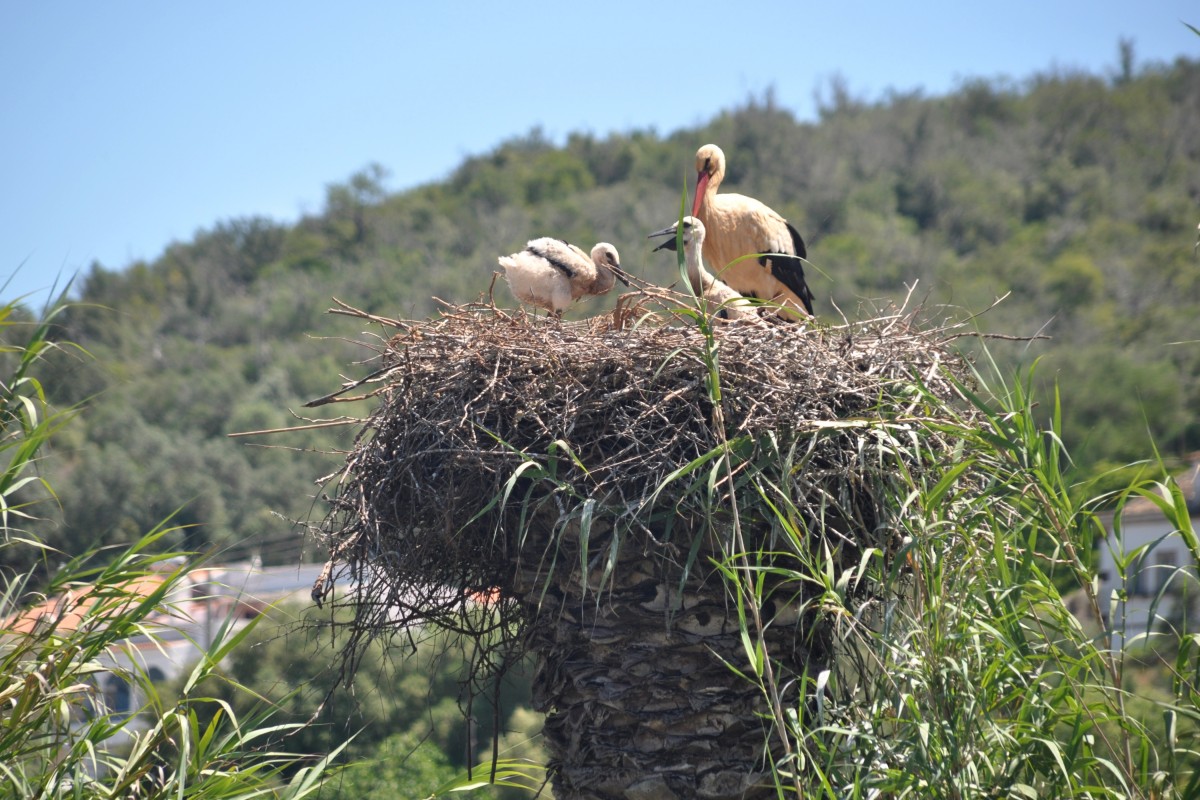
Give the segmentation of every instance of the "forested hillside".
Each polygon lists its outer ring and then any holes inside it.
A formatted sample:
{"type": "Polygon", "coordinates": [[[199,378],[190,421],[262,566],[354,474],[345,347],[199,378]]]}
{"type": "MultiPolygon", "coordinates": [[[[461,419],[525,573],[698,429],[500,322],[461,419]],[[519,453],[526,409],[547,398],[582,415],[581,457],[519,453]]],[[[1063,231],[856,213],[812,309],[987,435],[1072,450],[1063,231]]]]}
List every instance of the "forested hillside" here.
{"type": "MultiPolygon", "coordinates": [[[[325,313],[334,299],[394,318],[436,314],[436,297],[461,303],[487,291],[497,259],[536,235],[556,235],[587,247],[601,239],[617,244],[625,268],[654,283],[674,281],[674,262],[645,238],[677,217],[683,187],[694,182],[693,153],[704,142],[720,143],[729,159],[726,189],[760,197],[788,217],[807,238],[818,317],[826,323],[861,316],[909,294],[932,321],[982,312],[1005,293],[1009,298],[979,319],[980,330],[1017,336],[1048,335],[1047,341],[992,344],[1006,365],[1044,357],[1038,374],[1061,382],[1069,444],[1082,474],[1150,455],[1148,429],[1165,455],[1200,449],[1200,263],[1194,251],[1200,200],[1200,60],[1098,75],[1050,72],[1014,84],[973,80],[945,98],[902,93],[865,103],[833,84],[814,124],[799,122],[767,95],[720,114],[703,127],[662,136],[651,131],[572,136],[559,148],[536,131],[463,163],[447,180],[394,194],[383,190],[387,172],[375,165],[328,189],[324,210],[289,226],[258,218],[221,221],[147,263],[94,266],[75,283],[76,304],[63,318],[62,338],[80,343],[93,356],[57,359],[46,388],[59,406],[84,403],[90,410],[64,433],[42,466],[59,496],[37,528],[46,541],[72,552],[87,543],[129,541],[178,509],[191,547],[224,547],[232,558],[257,550],[269,564],[296,560],[303,532],[289,521],[311,516],[318,476],[333,470],[338,458],[320,453],[348,446],[354,427],[320,428],[273,436],[229,438],[227,433],[305,425],[291,411],[337,387],[340,376],[365,373],[361,323],[325,313]]],[[[612,295],[572,311],[589,315],[612,305],[612,295]]],[[[496,301],[514,303],[501,283],[496,301]]]]}

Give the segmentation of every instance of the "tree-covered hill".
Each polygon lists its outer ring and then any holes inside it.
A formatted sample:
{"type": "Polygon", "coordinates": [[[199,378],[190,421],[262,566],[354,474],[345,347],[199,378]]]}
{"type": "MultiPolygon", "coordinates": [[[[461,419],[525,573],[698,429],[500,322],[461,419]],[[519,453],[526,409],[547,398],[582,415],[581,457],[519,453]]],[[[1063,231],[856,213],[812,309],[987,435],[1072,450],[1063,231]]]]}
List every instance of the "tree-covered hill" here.
{"type": "MultiPolygon", "coordinates": [[[[303,537],[288,520],[308,517],[316,491],[312,479],[332,469],[338,457],[319,453],[347,445],[354,428],[321,428],[267,437],[228,438],[227,433],[303,425],[291,411],[329,391],[369,353],[350,343],[364,334],[360,323],[325,313],[334,298],[393,318],[436,314],[435,297],[461,303],[487,291],[497,259],[537,235],[556,235],[587,247],[599,239],[616,243],[626,268],[653,282],[672,283],[675,263],[645,239],[678,216],[683,186],[693,183],[693,153],[705,141],[720,143],[729,157],[726,188],[761,198],[788,217],[807,238],[818,317],[830,321],[861,315],[913,293],[931,319],[982,312],[1003,294],[1009,298],[979,319],[982,330],[1021,336],[1046,333],[1050,341],[993,345],[1004,363],[1045,358],[1038,374],[1061,381],[1069,443],[1083,474],[1148,455],[1147,428],[1168,456],[1200,449],[1200,263],[1194,251],[1200,202],[1200,60],[1117,70],[1112,77],[1050,71],[1019,83],[973,80],[944,98],[898,93],[867,103],[834,83],[815,123],[801,123],[766,96],[721,114],[702,127],[662,136],[650,131],[572,136],[559,148],[536,131],[463,163],[447,180],[396,193],[384,191],[385,171],[375,165],[328,189],[324,210],[289,226],[256,217],[219,222],[156,258],[117,270],[95,264],[76,284],[77,303],[63,318],[63,338],[80,343],[93,358],[58,358],[46,383],[54,403],[90,406],[43,463],[59,502],[41,507],[40,535],[70,552],[92,542],[126,542],[176,510],[190,528],[188,545],[228,548],[231,556],[257,551],[271,564],[297,559],[303,537]]],[[[595,313],[612,305],[612,295],[573,310],[574,315],[595,313]]],[[[496,301],[514,304],[501,281],[496,301]]]]}

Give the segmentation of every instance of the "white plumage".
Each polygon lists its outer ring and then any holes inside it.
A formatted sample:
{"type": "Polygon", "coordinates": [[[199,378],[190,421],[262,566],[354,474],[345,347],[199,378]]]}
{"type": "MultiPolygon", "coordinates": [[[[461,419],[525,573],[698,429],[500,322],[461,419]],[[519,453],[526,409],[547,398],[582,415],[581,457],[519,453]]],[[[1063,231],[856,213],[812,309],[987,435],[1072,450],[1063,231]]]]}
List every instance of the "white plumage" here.
{"type": "Polygon", "coordinates": [[[703,255],[721,278],[743,295],[771,301],[784,306],[786,316],[796,318],[813,314],[813,295],[805,280],[802,261],[806,256],[806,247],[799,233],[780,214],[756,199],[734,193],[717,194],[725,175],[726,165],[724,152],[716,144],[706,144],[696,152],[697,179],[692,212],[707,228],[708,237],[704,244],[703,255]],[[739,258],[756,253],[777,253],[781,255],[758,258],[739,258]]]}
{"type": "MultiPolygon", "coordinates": [[[[754,306],[745,297],[726,283],[712,275],[705,267],[701,256],[706,234],[704,223],[691,215],[682,219],[684,256],[689,281],[694,293],[715,307],[709,312],[727,319],[737,319],[755,316],[754,306]]],[[[676,237],[680,222],[650,235],[671,237],[660,245],[654,250],[664,249],[675,250],[676,237]]]]}
{"type": "Polygon", "coordinates": [[[520,301],[543,308],[558,317],[576,300],[586,295],[599,295],[609,292],[617,279],[629,285],[620,266],[618,253],[614,246],[605,242],[598,243],[592,249],[590,257],[579,248],[564,241],[549,236],[528,241],[524,250],[498,259],[513,294],[520,301]]]}

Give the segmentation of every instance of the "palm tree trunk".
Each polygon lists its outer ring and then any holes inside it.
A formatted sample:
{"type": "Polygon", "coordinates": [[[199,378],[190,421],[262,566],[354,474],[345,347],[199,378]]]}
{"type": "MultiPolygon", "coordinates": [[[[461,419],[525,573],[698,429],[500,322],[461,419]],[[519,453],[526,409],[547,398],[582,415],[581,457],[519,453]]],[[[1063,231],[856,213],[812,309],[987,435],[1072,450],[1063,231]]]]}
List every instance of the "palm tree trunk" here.
{"type": "MultiPolygon", "coordinates": [[[[575,564],[575,570],[518,572],[517,586],[531,614],[536,616],[528,643],[539,659],[532,690],[535,708],[547,714],[544,736],[556,798],[575,800],[776,797],[770,764],[781,754],[771,751],[770,713],[760,688],[731,669],[749,670],[737,615],[722,578],[697,560],[696,569],[708,572],[706,577],[694,574],[679,593],[681,567],[626,540],[608,583],[600,587],[600,567],[592,569],[585,595],[576,538],[566,535],[559,540],[556,564],[575,564]]],[[[794,624],[768,627],[767,650],[794,677],[806,664],[813,673],[829,651],[822,636],[809,636],[794,624]]],[[[607,555],[610,541],[593,530],[588,551],[607,555]]]]}

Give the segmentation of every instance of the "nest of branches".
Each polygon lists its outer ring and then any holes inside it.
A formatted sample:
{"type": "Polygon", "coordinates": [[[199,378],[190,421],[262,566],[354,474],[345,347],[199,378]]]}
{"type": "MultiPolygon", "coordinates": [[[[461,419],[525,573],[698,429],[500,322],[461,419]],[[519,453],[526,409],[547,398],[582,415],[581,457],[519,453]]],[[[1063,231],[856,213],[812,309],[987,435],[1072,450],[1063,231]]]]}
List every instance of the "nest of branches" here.
{"type": "Polygon", "coordinates": [[[727,532],[736,526],[742,548],[777,549],[783,530],[800,531],[852,561],[867,547],[894,553],[898,544],[883,495],[897,490],[896,440],[922,424],[926,397],[953,399],[967,366],[947,345],[959,333],[951,327],[919,328],[905,312],[842,325],[745,323],[704,326],[673,313],[620,305],[613,313],[581,322],[560,322],[479,303],[447,308],[436,320],[390,321],[344,306],[333,310],[383,325],[371,374],[310,405],[374,396],[379,405],[363,425],[342,469],[326,481],[331,510],[321,529],[331,559],[313,594],[320,601],[340,582],[352,588],[332,596],[355,611],[352,629],[365,640],[385,631],[441,628],[521,642],[532,619],[530,597],[552,585],[554,572],[570,571],[598,593],[613,579],[621,548],[654,556],[682,577],[729,551],[727,532]]]}

